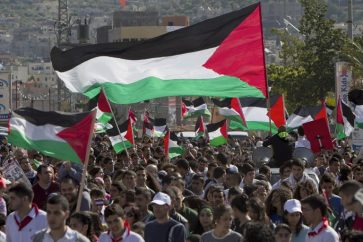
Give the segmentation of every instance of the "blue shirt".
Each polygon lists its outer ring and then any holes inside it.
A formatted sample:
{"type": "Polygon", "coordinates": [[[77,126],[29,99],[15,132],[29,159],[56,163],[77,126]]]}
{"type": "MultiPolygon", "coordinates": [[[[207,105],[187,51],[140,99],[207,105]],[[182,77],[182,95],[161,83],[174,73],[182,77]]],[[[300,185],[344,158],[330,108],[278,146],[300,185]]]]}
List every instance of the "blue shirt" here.
{"type": "Polygon", "coordinates": [[[305,242],[305,239],[309,229],[309,227],[305,225],[302,225],[302,228],[297,236],[295,235],[297,234],[293,234],[291,242],[305,242]]]}

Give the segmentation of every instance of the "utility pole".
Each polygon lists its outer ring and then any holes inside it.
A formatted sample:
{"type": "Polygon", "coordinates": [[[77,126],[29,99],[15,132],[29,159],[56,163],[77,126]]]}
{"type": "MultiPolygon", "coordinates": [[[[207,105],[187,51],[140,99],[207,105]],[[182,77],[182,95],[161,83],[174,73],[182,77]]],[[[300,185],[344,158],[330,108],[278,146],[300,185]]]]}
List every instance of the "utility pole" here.
{"type": "MultiPolygon", "coordinates": [[[[57,47],[61,49],[63,49],[68,43],[69,45],[70,27],[70,21],[68,13],[68,0],[58,0],[58,12],[57,33],[57,47]]],[[[63,88],[62,82],[58,77],[57,82],[57,91],[58,89],[57,96],[58,110],[62,109],[61,108],[61,91],[63,88]]]]}
{"type": "Polygon", "coordinates": [[[352,11],[353,7],[353,0],[348,0],[348,19],[347,23],[348,29],[348,38],[352,40],[353,40],[353,15],[352,11]]]}

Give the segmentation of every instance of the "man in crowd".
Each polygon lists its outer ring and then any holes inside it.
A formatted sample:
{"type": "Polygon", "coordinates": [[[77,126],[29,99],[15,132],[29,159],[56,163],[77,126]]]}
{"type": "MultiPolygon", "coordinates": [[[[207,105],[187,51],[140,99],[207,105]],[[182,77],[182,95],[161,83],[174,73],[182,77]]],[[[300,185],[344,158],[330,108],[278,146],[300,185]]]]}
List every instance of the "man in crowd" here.
{"type": "Polygon", "coordinates": [[[33,237],[36,232],[48,227],[46,213],[38,208],[37,205],[33,204],[32,203],[34,195],[33,191],[23,183],[18,183],[9,188],[8,192],[10,201],[9,200],[10,209],[14,211],[7,217],[6,222],[6,230],[7,242],[31,242],[33,237]]]}
{"type": "Polygon", "coordinates": [[[46,242],[51,241],[74,242],[90,242],[90,240],[78,232],[72,229],[66,225],[66,221],[70,215],[69,206],[67,199],[61,195],[52,195],[48,200],[46,205],[47,209],[47,219],[49,228],[41,230],[42,231],[37,232],[33,239],[33,242],[46,242]]]}
{"type": "Polygon", "coordinates": [[[145,242],[156,242],[154,241],[162,242],[169,242],[172,237],[174,242],[185,242],[186,237],[186,233],[185,228],[182,224],[170,218],[169,214],[171,207],[171,198],[166,193],[158,192],[154,197],[151,203],[156,220],[148,223],[145,228],[145,242]]]}
{"type": "MultiPolygon", "coordinates": [[[[71,214],[75,211],[77,204],[78,197],[79,189],[79,184],[76,183],[76,181],[69,177],[66,177],[61,181],[60,186],[60,191],[63,196],[66,197],[69,203],[71,214]]],[[[80,211],[90,211],[91,209],[91,201],[90,194],[86,191],[82,191],[82,196],[80,208],[80,211]]]]}

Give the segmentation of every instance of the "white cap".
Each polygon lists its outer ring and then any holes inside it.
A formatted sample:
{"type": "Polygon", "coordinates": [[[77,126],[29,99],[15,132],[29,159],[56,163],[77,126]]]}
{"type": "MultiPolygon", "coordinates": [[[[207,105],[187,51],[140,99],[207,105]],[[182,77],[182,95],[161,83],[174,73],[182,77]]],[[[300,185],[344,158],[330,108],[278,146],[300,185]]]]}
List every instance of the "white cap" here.
{"type": "Polygon", "coordinates": [[[302,213],[301,204],[299,200],[295,199],[290,199],[286,201],[284,205],[284,210],[288,212],[289,213],[299,212],[302,213]]]}
{"type": "Polygon", "coordinates": [[[160,192],[158,192],[154,197],[151,203],[151,204],[164,205],[166,204],[167,205],[171,206],[171,200],[170,196],[164,193],[160,192]]]}

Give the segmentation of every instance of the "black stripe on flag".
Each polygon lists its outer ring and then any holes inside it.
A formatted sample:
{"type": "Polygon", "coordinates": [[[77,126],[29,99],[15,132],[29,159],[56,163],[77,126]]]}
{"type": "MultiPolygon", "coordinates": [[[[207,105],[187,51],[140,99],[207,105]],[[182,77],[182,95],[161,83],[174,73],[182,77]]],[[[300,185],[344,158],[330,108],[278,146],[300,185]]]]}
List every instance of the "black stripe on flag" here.
{"type": "Polygon", "coordinates": [[[263,108],[267,108],[266,100],[267,99],[263,98],[245,97],[244,98],[240,98],[240,102],[242,107],[254,107],[263,108]]]}
{"type": "Polygon", "coordinates": [[[294,115],[295,114],[302,117],[306,117],[311,116],[313,118],[319,113],[321,109],[321,105],[319,106],[305,106],[299,107],[294,111],[294,115]]]}
{"type": "Polygon", "coordinates": [[[165,126],[166,124],[166,119],[164,118],[155,118],[154,123],[154,127],[156,127],[165,126]]]}
{"type": "Polygon", "coordinates": [[[233,30],[258,7],[258,2],[239,10],[225,14],[215,18],[209,19],[191,26],[180,29],[130,46],[122,43],[113,43],[90,45],[75,48],[65,51],[55,47],[51,50],[51,59],[53,66],[56,71],[65,72],[90,59],[101,56],[106,56],[132,60],[137,60],[177,55],[213,48],[220,45],[233,30]]]}
{"type": "Polygon", "coordinates": [[[355,116],[351,109],[347,104],[342,101],[341,103],[342,105],[342,109],[343,115],[350,124],[353,128],[354,127],[355,117],[355,116]]]}
{"type": "Polygon", "coordinates": [[[74,113],[70,113],[58,112],[54,111],[48,112],[38,110],[27,107],[23,108],[12,111],[12,117],[18,117],[22,118],[31,123],[37,126],[40,126],[44,125],[49,124],[62,127],[70,127],[78,123],[92,112],[74,113]]]}
{"type": "Polygon", "coordinates": [[[219,129],[223,126],[226,121],[227,120],[222,120],[222,121],[215,123],[208,124],[206,127],[207,127],[207,129],[208,133],[215,131],[219,129]]]}
{"type": "MultiPolygon", "coordinates": [[[[106,130],[106,133],[111,137],[119,135],[119,133],[116,126],[115,122],[113,120],[109,123],[114,127],[108,130],[106,130]]],[[[128,120],[127,120],[120,125],[118,125],[119,129],[121,133],[122,135],[122,133],[127,131],[128,129],[128,120]]]]}
{"type": "Polygon", "coordinates": [[[231,98],[226,98],[221,100],[213,98],[212,97],[212,101],[216,106],[221,107],[231,108],[231,98]]]}
{"type": "Polygon", "coordinates": [[[193,105],[193,103],[192,102],[185,99],[182,99],[182,101],[185,105],[187,107],[192,107],[193,105]]]}
{"type": "Polygon", "coordinates": [[[352,90],[348,93],[348,97],[349,101],[355,104],[356,105],[363,105],[363,90],[358,89],[354,89],[352,90]]]}
{"type": "Polygon", "coordinates": [[[194,107],[198,107],[204,105],[205,103],[204,99],[201,97],[198,98],[192,101],[194,106],[194,107]]]}

